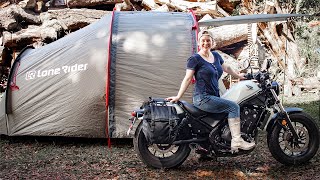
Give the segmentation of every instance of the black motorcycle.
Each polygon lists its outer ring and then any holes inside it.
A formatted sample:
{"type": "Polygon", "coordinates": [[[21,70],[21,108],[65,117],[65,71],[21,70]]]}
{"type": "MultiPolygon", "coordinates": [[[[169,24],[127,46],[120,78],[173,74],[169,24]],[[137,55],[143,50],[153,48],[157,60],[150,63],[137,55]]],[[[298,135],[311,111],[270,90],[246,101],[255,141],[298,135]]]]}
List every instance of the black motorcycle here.
{"type": "MultiPolygon", "coordinates": [[[[149,99],[140,109],[133,112],[131,120],[132,124],[128,131],[128,134],[137,120],[141,120],[134,134],[134,147],[136,152],[144,163],[151,167],[160,168],[173,168],[182,164],[191,152],[191,148],[195,148],[198,152],[209,156],[216,157],[235,156],[243,154],[250,153],[253,149],[247,151],[241,150],[235,153],[231,151],[231,135],[228,124],[227,118],[227,114],[215,114],[202,111],[185,101],[180,101],[176,103],[172,103],[168,102],[163,99],[149,99]],[[165,115],[158,121],[153,121],[152,112],[160,107],[172,113],[173,115],[165,115]]],[[[267,141],[269,149],[273,157],[281,163],[288,165],[295,165],[304,163],[310,160],[316,153],[319,147],[319,130],[317,125],[313,119],[300,108],[284,108],[278,98],[279,92],[279,86],[277,82],[271,80],[268,71],[263,72],[250,73],[245,76],[249,80],[241,81],[228,90],[228,91],[221,97],[238,103],[241,109],[241,137],[247,141],[257,141],[258,129],[267,131],[267,141]]]]}

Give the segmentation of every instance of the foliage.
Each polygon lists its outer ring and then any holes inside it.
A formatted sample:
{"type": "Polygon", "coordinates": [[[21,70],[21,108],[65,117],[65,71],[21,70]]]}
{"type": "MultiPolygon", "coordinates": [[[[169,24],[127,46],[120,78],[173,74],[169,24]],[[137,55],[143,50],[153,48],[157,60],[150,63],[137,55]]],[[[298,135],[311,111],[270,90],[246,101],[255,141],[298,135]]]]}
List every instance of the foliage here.
{"type": "Polygon", "coordinates": [[[287,104],[285,104],[285,106],[290,107],[297,107],[301,108],[312,117],[316,120],[317,124],[320,125],[320,100],[315,100],[317,101],[314,101],[306,103],[287,104]]]}
{"type": "Polygon", "coordinates": [[[294,4],[296,8],[296,13],[311,14],[315,14],[320,12],[320,4],[319,6],[320,1],[318,0],[298,0],[294,1],[294,4]]]}
{"type": "MultiPolygon", "coordinates": [[[[320,67],[320,26],[310,27],[307,22],[301,20],[296,23],[296,33],[295,31],[296,37],[296,41],[298,45],[300,48],[299,49],[301,57],[305,57],[308,65],[307,69],[319,69],[320,67]]],[[[316,73],[316,71],[306,71],[306,73],[316,73]]],[[[305,75],[309,75],[311,74],[307,74],[305,75]]]]}

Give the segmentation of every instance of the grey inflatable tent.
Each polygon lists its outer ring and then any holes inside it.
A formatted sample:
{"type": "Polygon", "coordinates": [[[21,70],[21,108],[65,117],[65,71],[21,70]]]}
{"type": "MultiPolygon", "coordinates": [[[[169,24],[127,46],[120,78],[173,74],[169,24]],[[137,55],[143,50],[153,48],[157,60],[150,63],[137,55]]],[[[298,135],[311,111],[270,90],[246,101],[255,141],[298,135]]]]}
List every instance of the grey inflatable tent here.
{"type": "MultiPolygon", "coordinates": [[[[15,136],[29,135],[36,136],[56,136],[104,138],[108,134],[112,137],[125,137],[129,124],[130,112],[141,105],[149,96],[156,97],[164,97],[176,95],[185,72],[185,63],[189,56],[196,52],[196,22],[192,13],[136,12],[114,12],[105,16],[98,21],[88,26],[54,42],[39,48],[29,47],[22,51],[16,59],[11,69],[7,91],[2,95],[0,105],[0,134],[15,136]]],[[[190,99],[190,91],[185,97],[190,99]]]]}

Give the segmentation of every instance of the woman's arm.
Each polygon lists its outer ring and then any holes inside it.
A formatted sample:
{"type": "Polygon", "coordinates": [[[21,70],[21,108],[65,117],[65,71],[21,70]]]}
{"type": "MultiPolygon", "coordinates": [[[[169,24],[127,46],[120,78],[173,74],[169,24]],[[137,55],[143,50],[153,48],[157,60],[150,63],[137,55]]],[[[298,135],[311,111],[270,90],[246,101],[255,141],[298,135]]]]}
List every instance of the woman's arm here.
{"type": "Polygon", "coordinates": [[[223,63],[222,66],[223,71],[235,77],[240,79],[241,80],[242,80],[247,79],[245,78],[240,74],[234,70],[228,65],[225,63],[223,63]]]}
{"type": "Polygon", "coordinates": [[[170,100],[170,102],[175,102],[179,100],[183,95],[187,89],[190,84],[191,81],[193,77],[195,71],[193,70],[187,69],[186,72],[185,76],[180,86],[179,92],[178,92],[177,96],[169,97],[165,99],[170,100]]]}

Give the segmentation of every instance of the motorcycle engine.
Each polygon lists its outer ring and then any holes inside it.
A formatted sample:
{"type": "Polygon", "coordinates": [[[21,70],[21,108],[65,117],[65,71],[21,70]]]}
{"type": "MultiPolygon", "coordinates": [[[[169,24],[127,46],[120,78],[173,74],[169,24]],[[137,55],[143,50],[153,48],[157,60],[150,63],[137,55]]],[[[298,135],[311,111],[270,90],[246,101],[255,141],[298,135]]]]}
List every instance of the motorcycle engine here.
{"type": "Polygon", "coordinates": [[[258,126],[257,121],[259,120],[262,110],[258,108],[256,108],[252,106],[244,106],[246,107],[241,107],[241,112],[240,116],[241,122],[241,132],[247,134],[253,134],[255,130],[258,126]]]}
{"type": "Polygon", "coordinates": [[[221,131],[222,132],[221,136],[225,141],[230,142],[232,137],[231,138],[231,133],[229,127],[230,126],[224,126],[221,131]]]}

